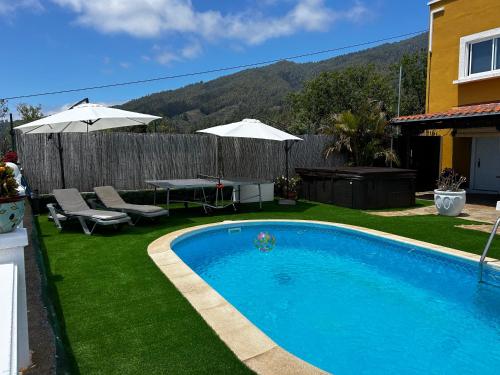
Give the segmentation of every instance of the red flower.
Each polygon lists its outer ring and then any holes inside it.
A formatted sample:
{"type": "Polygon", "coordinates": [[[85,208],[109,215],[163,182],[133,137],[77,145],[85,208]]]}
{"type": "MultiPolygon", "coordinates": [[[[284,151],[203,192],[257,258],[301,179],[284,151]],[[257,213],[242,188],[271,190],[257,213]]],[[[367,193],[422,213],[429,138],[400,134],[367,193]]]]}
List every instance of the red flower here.
{"type": "Polygon", "coordinates": [[[3,162],[7,163],[8,162],[14,163],[17,164],[18,158],[17,153],[13,151],[8,151],[3,157],[3,162]]]}

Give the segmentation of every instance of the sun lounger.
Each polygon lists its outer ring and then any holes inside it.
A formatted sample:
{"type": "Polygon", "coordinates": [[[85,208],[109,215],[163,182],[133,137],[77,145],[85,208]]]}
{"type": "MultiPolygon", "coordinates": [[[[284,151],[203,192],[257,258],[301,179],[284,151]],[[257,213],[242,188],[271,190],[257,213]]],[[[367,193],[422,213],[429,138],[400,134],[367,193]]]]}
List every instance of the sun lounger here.
{"type": "Polygon", "coordinates": [[[81,225],[85,234],[90,235],[92,234],[97,225],[118,225],[124,223],[131,224],[131,218],[125,213],[113,211],[108,211],[91,209],[84,200],[78,190],[74,189],[55,189],[53,193],[60,209],[51,204],[47,205],[51,214],[51,216],[58,228],[62,229],[61,219],[77,219],[81,225]],[[87,225],[87,221],[92,222],[93,226],[90,230],[87,225]]]}
{"type": "Polygon", "coordinates": [[[112,186],[102,186],[94,188],[94,191],[99,199],[106,208],[112,210],[124,212],[137,217],[137,221],[141,218],[155,218],[161,216],[168,215],[168,211],[158,206],[132,204],[126,203],[112,186]]]}

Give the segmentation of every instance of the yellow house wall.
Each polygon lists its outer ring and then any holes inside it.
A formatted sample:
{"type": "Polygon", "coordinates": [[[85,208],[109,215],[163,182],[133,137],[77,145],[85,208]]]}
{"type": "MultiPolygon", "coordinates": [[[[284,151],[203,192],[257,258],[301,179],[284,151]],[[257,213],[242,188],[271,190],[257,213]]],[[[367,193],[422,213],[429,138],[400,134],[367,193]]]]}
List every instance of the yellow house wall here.
{"type": "MultiPolygon", "coordinates": [[[[433,30],[432,51],[429,55],[427,90],[427,113],[445,111],[457,106],[500,101],[500,78],[491,79],[458,85],[452,82],[458,78],[460,45],[460,38],[465,36],[500,27],[500,0],[441,0],[429,6],[431,11],[444,7],[444,12],[436,13],[433,18],[433,30]]],[[[453,156],[454,152],[471,152],[463,143],[453,141],[450,129],[438,132],[442,135],[441,160],[441,168],[453,167],[459,163],[460,169],[464,168],[464,163],[467,158],[462,155],[453,156]]]]}

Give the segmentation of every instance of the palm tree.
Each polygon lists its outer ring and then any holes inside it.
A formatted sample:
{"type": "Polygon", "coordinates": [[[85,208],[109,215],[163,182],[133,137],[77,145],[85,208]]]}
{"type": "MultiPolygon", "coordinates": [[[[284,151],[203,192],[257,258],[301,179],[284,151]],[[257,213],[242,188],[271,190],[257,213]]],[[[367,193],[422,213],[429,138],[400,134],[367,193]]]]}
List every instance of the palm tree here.
{"type": "Polygon", "coordinates": [[[383,159],[386,165],[392,163],[399,164],[399,159],[394,151],[385,147],[385,142],[387,138],[387,118],[381,103],[371,101],[366,108],[359,110],[356,114],[350,111],[346,111],[332,115],[325,125],[321,127],[321,133],[335,137],[334,141],[326,147],[325,152],[326,159],[334,153],[344,152],[349,155],[349,164],[356,166],[371,166],[378,159],[383,159]]]}

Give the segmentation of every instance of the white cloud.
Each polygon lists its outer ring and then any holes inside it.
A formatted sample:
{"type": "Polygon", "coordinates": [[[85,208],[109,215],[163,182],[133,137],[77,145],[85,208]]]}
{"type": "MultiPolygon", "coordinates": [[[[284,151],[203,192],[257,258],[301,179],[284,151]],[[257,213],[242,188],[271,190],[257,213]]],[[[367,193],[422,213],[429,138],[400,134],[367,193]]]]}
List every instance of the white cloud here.
{"type": "Polygon", "coordinates": [[[132,65],[128,62],[120,62],[119,64],[121,68],[126,69],[130,68],[131,66],[132,65]]]}
{"type": "MultiPolygon", "coordinates": [[[[153,45],[152,49],[155,53],[154,60],[160,64],[167,65],[171,63],[186,60],[193,59],[199,56],[202,52],[202,46],[197,40],[193,40],[193,41],[183,47],[178,51],[174,51],[171,49],[163,48],[157,44],[153,45]]],[[[150,56],[142,56],[143,61],[150,61],[150,56]]]]}
{"type": "Polygon", "coordinates": [[[193,59],[201,55],[202,51],[202,47],[200,43],[197,41],[195,41],[191,43],[182,48],[181,52],[181,56],[184,58],[189,59],[193,59]]]}
{"type": "Polygon", "coordinates": [[[357,22],[361,21],[366,18],[372,16],[369,11],[361,2],[357,2],[354,7],[352,7],[349,11],[344,14],[346,19],[350,21],[357,22]]]}
{"type": "Polygon", "coordinates": [[[59,5],[70,9],[77,14],[77,23],[93,28],[104,33],[124,33],[137,37],[156,37],[164,33],[179,33],[201,38],[206,40],[227,39],[242,41],[248,44],[259,44],[269,39],[293,34],[302,31],[325,31],[334,23],[342,19],[353,21],[358,20],[368,13],[367,9],[361,2],[357,2],[351,7],[346,10],[336,10],[326,5],[325,0],[299,0],[291,1],[292,6],[287,8],[281,15],[266,16],[259,11],[247,11],[239,13],[224,14],[217,10],[198,11],[190,0],[111,0],[107,1],[97,0],[51,0],[59,5]]]}
{"type": "Polygon", "coordinates": [[[180,57],[176,54],[172,52],[168,51],[162,51],[157,55],[155,59],[159,64],[166,65],[172,62],[181,60],[180,59],[180,57]]]}
{"type": "Polygon", "coordinates": [[[12,13],[21,8],[34,11],[36,12],[40,11],[44,9],[40,1],[38,0],[0,0],[0,15],[7,15],[12,13]]]}

